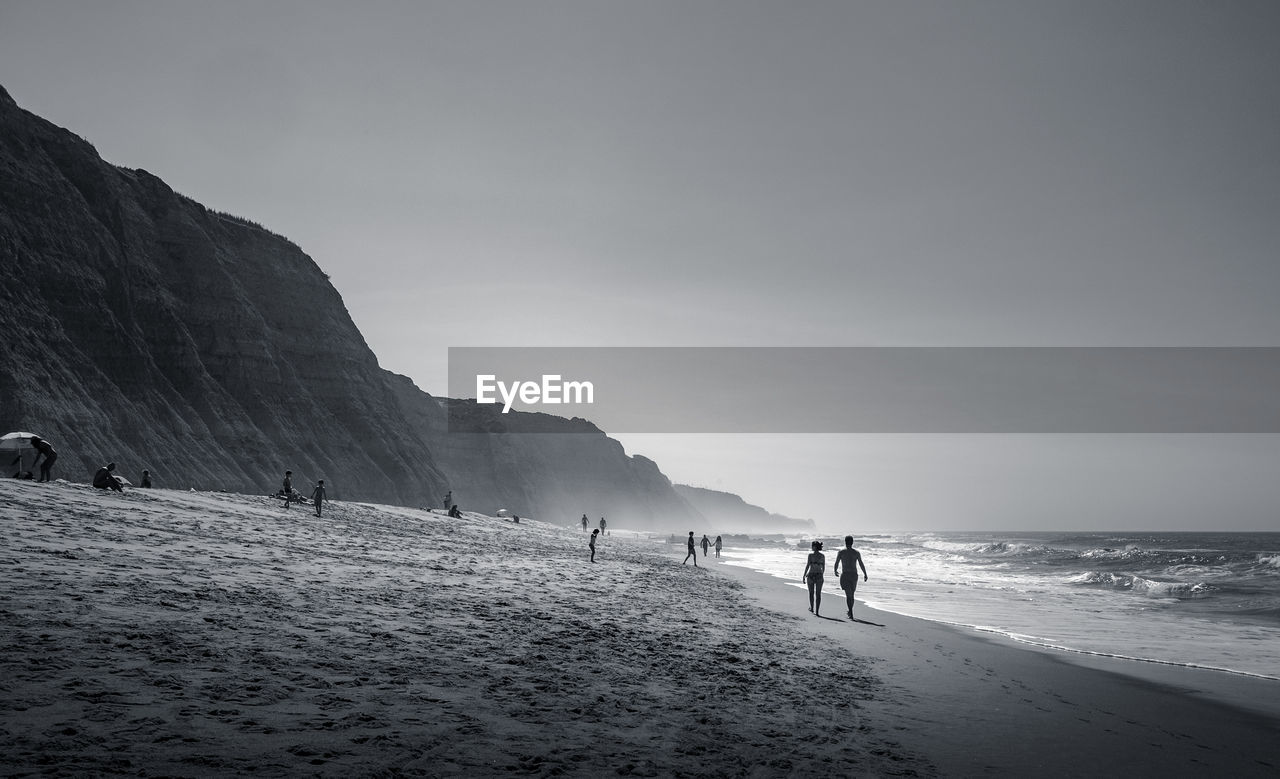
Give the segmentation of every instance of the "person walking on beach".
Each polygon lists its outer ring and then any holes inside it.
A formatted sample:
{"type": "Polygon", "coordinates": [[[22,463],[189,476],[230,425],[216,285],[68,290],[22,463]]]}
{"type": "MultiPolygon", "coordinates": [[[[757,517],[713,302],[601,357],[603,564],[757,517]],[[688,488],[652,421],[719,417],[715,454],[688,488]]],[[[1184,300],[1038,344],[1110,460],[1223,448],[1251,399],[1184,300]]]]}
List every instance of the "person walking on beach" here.
{"type": "Polygon", "coordinates": [[[682,564],[686,564],[691,556],[694,562],[695,567],[699,567],[697,563],[696,546],[694,536],[694,531],[689,531],[689,535],[687,541],[688,552],[682,564]]]}
{"type": "Polygon", "coordinates": [[[283,481],[282,488],[282,493],[284,497],[284,506],[287,511],[293,499],[292,474],[292,470],[286,470],[283,481]]]}
{"type": "Polygon", "coordinates": [[[710,541],[707,535],[704,534],[701,540],[701,545],[704,559],[708,557],[708,553],[710,545],[710,541]]]}
{"type": "Polygon", "coordinates": [[[718,535],[715,540],[714,545],[716,552],[716,558],[719,558],[722,547],[722,538],[718,535]]]}
{"type": "Polygon", "coordinates": [[[51,480],[51,469],[58,456],[57,453],[49,443],[38,436],[31,436],[31,446],[37,450],[37,455],[32,464],[33,471],[36,464],[43,456],[43,462],[40,463],[40,476],[37,482],[47,482],[51,480]]]}
{"type": "Polygon", "coordinates": [[[316,517],[321,517],[321,513],[322,503],[326,496],[324,484],[324,479],[319,479],[310,497],[314,504],[315,514],[316,517]]]}
{"type": "Polygon", "coordinates": [[[143,469],[141,481],[139,486],[142,488],[152,488],[152,483],[149,470],[143,469]]]}
{"type": "Polygon", "coordinates": [[[451,508],[453,504],[453,499],[452,492],[450,489],[443,498],[443,506],[447,512],[451,508]]]}
{"type": "Polygon", "coordinates": [[[857,582],[857,571],[855,565],[862,568],[864,583],[867,579],[866,568],[859,551],[853,548],[853,536],[845,536],[845,549],[839,550],[833,569],[834,574],[838,575],[841,588],[845,591],[848,617],[852,620],[857,582]],[[843,562],[845,571],[840,571],[843,562]]]}
{"type": "Polygon", "coordinates": [[[600,531],[596,529],[593,529],[589,540],[590,554],[590,562],[595,563],[596,545],[596,539],[600,531]]]}
{"type": "Polygon", "coordinates": [[[582,528],[583,528],[584,533],[587,529],[588,523],[589,521],[587,515],[584,513],[581,519],[582,528]]]}
{"type": "Polygon", "coordinates": [[[810,603],[809,610],[816,616],[820,616],[821,591],[823,583],[823,574],[825,566],[825,557],[821,552],[823,545],[821,541],[814,541],[811,545],[812,552],[808,555],[806,566],[801,579],[807,583],[810,603]]]}
{"type": "Polygon", "coordinates": [[[600,534],[604,534],[607,526],[605,518],[601,517],[599,525],[600,534]]]}

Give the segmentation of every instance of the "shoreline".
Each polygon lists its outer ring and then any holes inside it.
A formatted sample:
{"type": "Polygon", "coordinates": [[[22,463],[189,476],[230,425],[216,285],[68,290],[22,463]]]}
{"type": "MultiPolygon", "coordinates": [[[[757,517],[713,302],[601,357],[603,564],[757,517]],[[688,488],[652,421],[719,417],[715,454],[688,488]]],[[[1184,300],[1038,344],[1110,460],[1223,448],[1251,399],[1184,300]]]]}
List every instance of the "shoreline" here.
{"type": "Polygon", "coordinates": [[[763,607],[802,618],[802,629],[812,638],[862,654],[873,661],[872,672],[895,691],[887,699],[870,704],[876,718],[895,732],[904,747],[932,761],[944,775],[1166,775],[1206,770],[1239,776],[1273,776],[1280,767],[1280,748],[1274,744],[1280,723],[1280,682],[1224,672],[1073,653],[1022,643],[1008,637],[874,609],[858,601],[854,614],[866,623],[851,623],[844,615],[844,593],[837,587],[825,586],[823,604],[831,617],[815,618],[807,613],[806,591],[773,575],[730,564],[708,566],[741,584],[763,607]]]}

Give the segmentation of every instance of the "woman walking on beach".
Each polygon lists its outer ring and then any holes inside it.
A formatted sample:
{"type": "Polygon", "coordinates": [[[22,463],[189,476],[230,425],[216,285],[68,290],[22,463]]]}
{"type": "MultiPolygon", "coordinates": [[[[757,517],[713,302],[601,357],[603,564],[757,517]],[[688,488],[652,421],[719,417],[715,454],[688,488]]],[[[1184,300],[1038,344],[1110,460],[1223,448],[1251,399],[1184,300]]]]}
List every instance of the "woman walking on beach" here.
{"type": "Polygon", "coordinates": [[[719,558],[722,547],[722,538],[718,535],[714,543],[715,548],[716,552],[716,557],[719,558]]]}
{"type": "Polygon", "coordinates": [[[809,610],[817,616],[820,616],[821,591],[823,583],[823,574],[825,566],[825,557],[821,552],[823,545],[821,541],[814,541],[811,545],[812,552],[808,555],[806,566],[801,579],[807,583],[810,603],[809,610]]]}
{"type": "Polygon", "coordinates": [[[699,567],[697,563],[696,549],[694,535],[694,531],[689,531],[689,535],[687,541],[688,552],[682,564],[686,564],[691,556],[693,558],[695,567],[699,567]]]}
{"type": "Polygon", "coordinates": [[[845,536],[845,549],[839,551],[832,571],[839,576],[840,587],[845,591],[847,604],[847,615],[852,620],[857,582],[857,571],[855,566],[861,566],[863,574],[863,581],[867,581],[867,572],[859,551],[853,548],[853,536],[845,536]],[[844,571],[840,572],[842,563],[844,564],[844,571]]]}

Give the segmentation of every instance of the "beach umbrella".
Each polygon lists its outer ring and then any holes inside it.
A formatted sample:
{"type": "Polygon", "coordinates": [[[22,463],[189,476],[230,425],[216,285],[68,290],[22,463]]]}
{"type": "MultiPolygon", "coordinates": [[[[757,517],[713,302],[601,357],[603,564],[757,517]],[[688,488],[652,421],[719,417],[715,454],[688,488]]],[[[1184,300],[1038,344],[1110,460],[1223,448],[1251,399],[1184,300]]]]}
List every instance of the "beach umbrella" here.
{"type": "MultiPolygon", "coordinates": [[[[21,474],[23,470],[23,460],[26,450],[34,448],[30,441],[38,435],[28,432],[11,432],[0,437],[0,453],[9,452],[17,452],[17,457],[12,461],[18,464],[18,473],[21,474]]],[[[8,465],[8,462],[0,462],[0,464],[8,465]]]]}

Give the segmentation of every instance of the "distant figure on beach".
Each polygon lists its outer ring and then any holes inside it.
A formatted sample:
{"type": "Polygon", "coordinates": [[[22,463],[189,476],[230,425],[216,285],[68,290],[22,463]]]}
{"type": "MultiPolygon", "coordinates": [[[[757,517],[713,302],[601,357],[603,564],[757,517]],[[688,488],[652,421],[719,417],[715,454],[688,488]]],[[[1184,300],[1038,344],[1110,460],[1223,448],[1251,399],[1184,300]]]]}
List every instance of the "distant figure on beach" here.
{"type": "Polygon", "coordinates": [[[686,564],[691,556],[694,562],[695,567],[699,567],[697,563],[696,548],[694,536],[694,531],[689,531],[689,535],[687,541],[688,552],[682,564],[686,564]]]}
{"type": "Polygon", "coordinates": [[[704,534],[701,540],[701,544],[704,558],[708,557],[708,553],[711,542],[706,534],[704,534]]]}
{"type": "Polygon", "coordinates": [[[581,519],[582,528],[583,528],[584,533],[587,529],[589,520],[586,514],[584,513],[581,519]]]}
{"type": "Polygon", "coordinates": [[[152,488],[152,483],[150,475],[149,470],[143,469],[142,476],[139,487],[144,488],[152,488]]]}
{"type": "Polygon", "coordinates": [[[722,538],[718,535],[715,540],[714,545],[716,552],[716,557],[719,558],[722,547],[722,538]]]}
{"type": "Polygon", "coordinates": [[[607,526],[605,518],[601,517],[599,525],[600,533],[604,535],[607,526]]]}
{"type": "Polygon", "coordinates": [[[866,568],[859,551],[853,548],[853,536],[845,536],[845,548],[839,551],[832,571],[839,576],[840,587],[845,591],[848,617],[852,620],[855,601],[855,593],[857,585],[857,569],[854,565],[862,567],[863,581],[867,580],[866,568]],[[845,570],[841,571],[842,562],[845,570]]]}
{"type": "Polygon", "coordinates": [[[597,529],[593,529],[591,535],[589,542],[590,552],[590,562],[595,562],[596,546],[596,539],[600,531],[597,529]]]}
{"type": "Polygon", "coordinates": [[[319,479],[310,497],[314,504],[315,516],[321,517],[321,513],[322,503],[326,496],[324,484],[324,479],[319,479]]]}
{"type": "Polygon", "coordinates": [[[103,489],[111,489],[119,492],[123,492],[122,485],[113,473],[116,467],[116,463],[112,462],[104,466],[100,467],[93,477],[92,485],[96,488],[103,489]]]}
{"type": "Polygon", "coordinates": [[[32,464],[32,470],[34,470],[36,463],[40,462],[39,476],[38,482],[46,482],[51,480],[51,469],[58,456],[56,452],[48,442],[37,436],[33,436],[30,443],[37,451],[36,457],[32,464]],[[40,461],[43,456],[43,462],[40,461]]]}
{"type": "Polygon", "coordinates": [[[450,507],[448,512],[448,516],[452,518],[462,518],[462,516],[458,506],[455,504],[450,507]]]}
{"type": "Polygon", "coordinates": [[[450,489],[443,498],[443,507],[448,511],[453,505],[453,499],[452,492],[450,489]]]}
{"type": "Polygon", "coordinates": [[[821,552],[823,545],[821,541],[814,541],[811,545],[812,552],[808,555],[806,566],[801,579],[807,583],[810,603],[809,610],[816,615],[820,616],[821,593],[825,564],[825,557],[821,552]]]}

